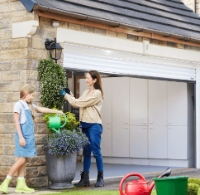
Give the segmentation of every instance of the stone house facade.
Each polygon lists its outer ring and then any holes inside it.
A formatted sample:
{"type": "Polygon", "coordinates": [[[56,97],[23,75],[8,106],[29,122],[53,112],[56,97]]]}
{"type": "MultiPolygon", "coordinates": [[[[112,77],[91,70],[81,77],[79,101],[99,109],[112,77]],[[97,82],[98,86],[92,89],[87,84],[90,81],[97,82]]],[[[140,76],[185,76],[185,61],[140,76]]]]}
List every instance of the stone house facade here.
{"type": "MultiPolygon", "coordinates": [[[[13,155],[14,147],[13,143],[15,130],[13,120],[13,105],[19,98],[19,90],[23,83],[31,83],[36,87],[37,91],[35,97],[36,104],[40,105],[40,95],[39,88],[40,84],[37,78],[37,67],[40,60],[49,57],[49,54],[44,45],[46,38],[53,39],[57,36],[57,28],[52,26],[52,20],[59,20],[59,28],[73,30],[81,32],[91,33],[104,36],[109,38],[112,37],[122,40],[132,41],[133,43],[138,42],[148,41],[153,45],[163,46],[171,48],[176,48],[184,50],[199,51],[200,49],[200,43],[195,41],[189,42],[177,39],[165,38],[159,39],[159,35],[157,38],[149,38],[146,33],[133,31],[129,29],[122,30],[112,27],[106,27],[96,23],[84,22],[65,17],[60,17],[55,14],[53,15],[41,15],[44,13],[35,11],[29,13],[20,0],[0,0],[0,56],[0,80],[0,135],[0,181],[3,180],[9,169],[16,159],[13,155]]],[[[38,119],[35,125],[35,132],[38,156],[28,161],[26,172],[27,181],[29,185],[40,187],[47,186],[48,182],[46,174],[45,157],[43,150],[41,148],[41,137],[46,134],[46,127],[41,118],[41,115],[38,114],[38,119]]],[[[64,58],[57,62],[62,65],[64,58]]],[[[198,2],[197,4],[197,10],[199,13],[198,2]]],[[[189,1],[183,1],[186,3],[192,3],[189,1]]]]}
{"type": "Polygon", "coordinates": [[[186,5],[196,13],[199,15],[200,13],[200,1],[198,0],[182,0],[184,3],[186,5]]]}

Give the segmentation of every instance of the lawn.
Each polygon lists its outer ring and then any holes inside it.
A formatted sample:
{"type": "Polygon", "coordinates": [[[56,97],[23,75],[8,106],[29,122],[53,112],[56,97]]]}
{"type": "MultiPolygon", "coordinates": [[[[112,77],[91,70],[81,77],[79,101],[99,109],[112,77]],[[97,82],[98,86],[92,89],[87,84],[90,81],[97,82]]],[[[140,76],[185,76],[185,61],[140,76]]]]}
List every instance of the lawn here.
{"type": "MultiPolygon", "coordinates": [[[[47,195],[119,195],[119,191],[118,191],[114,190],[116,191],[106,190],[107,191],[103,190],[90,190],[92,191],[88,190],[76,190],[74,191],[68,191],[56,193],[48,194],[44,194],[47,195]]],[[[152,195],[156,195],[156,191],[154,189],[151,194],[152,195]]]]}

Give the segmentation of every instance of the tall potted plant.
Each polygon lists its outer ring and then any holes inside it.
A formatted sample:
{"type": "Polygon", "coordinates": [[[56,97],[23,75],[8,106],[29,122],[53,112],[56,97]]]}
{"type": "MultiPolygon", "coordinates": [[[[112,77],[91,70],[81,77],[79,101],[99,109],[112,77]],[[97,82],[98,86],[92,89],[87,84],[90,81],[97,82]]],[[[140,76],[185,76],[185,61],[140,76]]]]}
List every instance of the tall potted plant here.
{"type": "MultiPolygon", "coordinates": [[[[69,112],[65,113],[67,120],[66,125],[61,129],[60,133],[52,131],[48,128],[48,124],[50,116],[54,116],[56,114],[45,114],[43,117],[44,122],[47,124],[48,135],[42,139],[43,143],[43,149],[45,150],[46,158],[47,173],[50,184],[49,188],[53,189],[57,189],[72,188],[73,186],[72,181],[74,178],[76,170],[76,166],[77,152],[81,150],[82,147],[88,144],[88,140],[86,136],[78,129],[79,123],[76,119],[74,114],[69,112]]],[[[63,97],[59,95],[59,90],[67,84],[66,78],[66,74],[63,68],[59,65],[50,60],[45,59],[40,61],[38,68],[38,77],[41,82],[41,102],[43,106],[50,108],[58,109],[62,109],[63,101],[63,97]]],[[[64,117],[61,117],[61,120],[64,120],[64,117]]]]}

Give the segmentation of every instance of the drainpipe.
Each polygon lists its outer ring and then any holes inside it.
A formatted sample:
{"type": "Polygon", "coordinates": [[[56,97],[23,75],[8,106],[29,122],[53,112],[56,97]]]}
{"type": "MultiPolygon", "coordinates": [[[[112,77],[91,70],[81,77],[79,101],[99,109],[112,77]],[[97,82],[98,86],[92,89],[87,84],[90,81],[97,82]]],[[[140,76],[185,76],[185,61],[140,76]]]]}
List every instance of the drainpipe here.
{"type": "Polygon", "coordinates": [[[195,106],[196,112],[196,116],[195,120],[196,124],[196,135],[195,133],[196,139],[196,153],[195,157],[196,155],[195,161],[196,159],[195,168],[199,169],[200,167],[200,119],[199,121],[200,115],[200,100],[199,102],[200,96],[200,66],[198,65],[196,69],[196,90],[195,88],[196,93],[195,96],[196,94],[195,100],[196,108],[195,106]]]}
{"type": "Polygon", "coordinates": [[[194,1],[194,12],[197,13],[197,9],[196,11],[197,8],[196,3],[197,5],[197,1],[195,0],[194,1]]]}

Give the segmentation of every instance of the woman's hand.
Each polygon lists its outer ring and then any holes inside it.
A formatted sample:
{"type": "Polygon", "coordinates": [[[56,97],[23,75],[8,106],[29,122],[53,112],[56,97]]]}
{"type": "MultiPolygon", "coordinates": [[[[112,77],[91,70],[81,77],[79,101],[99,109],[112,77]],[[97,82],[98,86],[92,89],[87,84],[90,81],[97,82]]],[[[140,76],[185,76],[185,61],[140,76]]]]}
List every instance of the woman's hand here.
{"type": "Polygon", "coordinates": [[[20,137],[19,140],[19,144],[23,147],[27,146],[26,145],[26,142],[24,138],[25,137],[20,137]]]}
{"type": "Polygon", "coordinates": [[[66,93],[63,89],[59,91],[59,94],[63,96],[67,95],[66,94],[66,93]]]}
{"type": "Polygon", "coordinates": [[[70,94],[70,89],[68,88],[64,88],[58,92],[60,93],[58,94],[65,96],[66,94],[70,94]]]}

